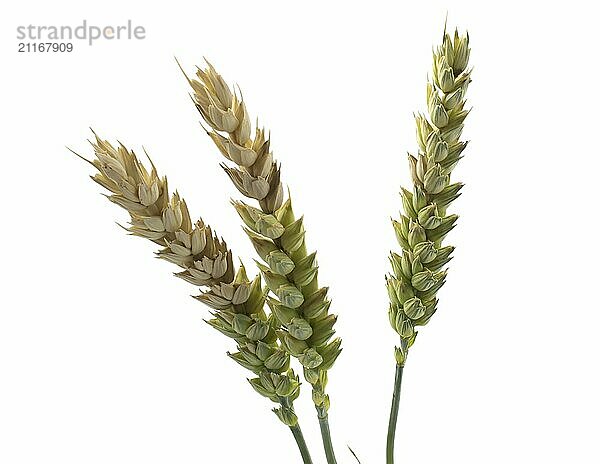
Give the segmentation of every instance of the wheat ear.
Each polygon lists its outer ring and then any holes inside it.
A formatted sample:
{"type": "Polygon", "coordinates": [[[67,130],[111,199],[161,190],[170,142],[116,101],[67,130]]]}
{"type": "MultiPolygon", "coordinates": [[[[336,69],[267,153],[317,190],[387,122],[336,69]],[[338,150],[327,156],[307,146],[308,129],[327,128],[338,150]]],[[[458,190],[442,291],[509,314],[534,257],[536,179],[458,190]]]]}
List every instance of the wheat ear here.
{"type": "Polygon", "coordinates": [[[284,201],[284,192],[280,177],[280,167],[270,151],[270,141],[263,128],[255,127],[253,138],[250,118],[240,93],[234,93],[209,62],[207,68],[197,70],[197,80],[188,80],[193,90],[193,98],[198,110],[210,128],[207,132],[222,154],[233,166],[222,164],[223,168],[239,191],[246,197],[257,201],[259,209],[238,200],[232,203],[246,226],[246,232],[263,262],[258,264],[272,296],[267,299],[280,327],[278,335],[283,347],[302,364],[305,378],[312,386],[312,398],[317,411],[326,453],[329,464],[336,463],[329,430],[328,415],[330,400],[326,393],[327,373],[341,352],[341,339],[333,339],[336,316],[328,312],[330,303],[327,297],[327,288],[320,288],[317,279],[318,268],[315,253],[307,253],[303,218],[295,218],[290,198],[284,201]]]}
{"type": "Polygon", "coordinates": [[[258,393],[281,405],[273,410],[281,421],[290,428],[298,444],[305,464],[312,463],[292,404],[300,392],[299,379],[289,367],[289,354],[281,346],[277,338],[275,318],[264,311],[266,289],[262,288],[260,275],[250,281],[242,264],[236,272],[231,253],[224,241],[218,238],[211,228],[200,220],[192,224],[186,203],[176,191],[170,196],[166,177],[160,177],[153,163],[150,170],[146,169],[134,153],[121,144],[116,147],[96,136],[92,144],[96,158],[91,162],[98,172],[92,179],[109,191],[108,199],[128,211],[131,221],[128,231],[133,235],[145,238],[162,247],[156,255],[184,269],[175,275],[201,288],[201,294],[194,297],[211,308],[213,318],[207,321],[209,325],[236,341],[238,351],[227,355],[257,376],[248,380],[258,393]]]}
{"type": "Polygon", "coordinates": [[[454,246],[442,246],[443,239],[455,226],[458,216],[454,214],[447,214],[447,208],[460,194],[463,183],[450,183],[451,172],[461,158],[467,142],[460,141],[464,121],[469,111],[465,109],[465,96],[471,74],[468,64],[470,52],[468,35],[460,36],[456,30],[453,37],[444,31],[442,45],[434,50],[432,79],[427,85],[428,116],[416,114],[417,138],[419,149],[417,156],[409,155],[409,162],[413,184],[412,192],[402,189],[403,214],[393,224],[397,239],[402,249],[401,255],[392,252],[390,259],[394,274],[387,277],[386,282],[390,299],[389,314],[390,323],[400,337],[399,346],[395,348],[396,376],[387,439],[387,464],[393,464],[394,442],[403,369],[409,349],[413,344],[417,334],[416,327],[425,325],[436,311],[438,302],[436,295],[444,283],[447,271],[444,266],[450,261],[454,246]]]}

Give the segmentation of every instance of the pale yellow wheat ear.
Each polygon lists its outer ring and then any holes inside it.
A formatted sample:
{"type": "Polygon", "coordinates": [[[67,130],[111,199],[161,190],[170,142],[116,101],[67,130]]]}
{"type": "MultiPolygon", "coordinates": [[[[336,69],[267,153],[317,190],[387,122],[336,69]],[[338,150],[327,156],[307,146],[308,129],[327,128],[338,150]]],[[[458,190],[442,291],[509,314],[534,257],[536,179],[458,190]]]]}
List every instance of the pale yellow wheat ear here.
{"type": "MultiPolygon", "coordinates": [[[[134,153],[121,144],[115,146],[95,135],[92,145],[95,157],[90,163],[98,170],[92,179],[109,191],[107,198],[127,211],[130,217],[130,225],[127,230],[133,235],[144,238],[160,246],[156,256],[181,267],[176,276],[201,288],[201,293],[195,298],[211,308],[213,318],[207,321],[212,327],[236,341],[237,351],[228,355],[255,375],[248,381],[256,391],[279,405],[274,411],[282,422],[289,426],[300,447],[304,442],[293,405],[300,392],[299,379],[289,367],[289,353],[281,345],[277,336],[278,324],[277,319],[265,311],[266,290],[262,288],[260,275],[250,281],[242,264],[236,272],[231,251],[212,229],[201,220],[192,222],[185,200],[177,192],[170,194],[166,177],[160,177],[152,161],[149,168],[145,167],[134,153]]],[[[301,452],[306,453],[309,462],[308,451],[301,448],[301,452]]]]}
{"type": "Polygon", "coordinates": [[[393,273],[385,279],[390,301],[388,312],[391,325],[399,337],[399,345],[395,348],[396,378],[387,441],[387,463],[392,464],[394,459],[393,452],[398,406],[403,369],[410,349],[417,335],[417,327],[426,325],[437,310],[438,304],[437,293],[444,284],[447,272],[446,266],[450,260],[454,247],[442,244],[446,236],[455,226],[459,216],[447,213],[449,206],[460,194],[463,184],[451,181],[451,174],[468,143],[460,140],[467,114],[465,95],[471,81],[469,35],[460,36],[457,30],[452,36],[444,30],[442,44],[434,50],[431,81],[427,83],[427,114],[417,114],[415,118],[418,149],[416,156],[409,154],[408,159],[413,184],[411,190],[401,189],[403,211],[398,221],[392,222],[402,254],[392,253],[390,257],[393,273]]]}
{"type": "Polygon", "coordinates": [[[258,127],[252,128],[251,121],[240,91],[234,92],[208,61],[206,67],[197,69],[195,80],[186,77],[193,90],[193,100],[208,128],[207,132],[227,162],[221,165],[242,196],[257,201],[256,207],[241,201],[232,202],[246,227],[246,232],[262,261],[258,264],[271,294],[267,301],[279,325],[278,335],[283,347],[302,364],[306,381],[311,384],[313,401],[317,410],[327,457],[329,464],[334,463],[335,459],[329,432],[328,415],[330,400],[326,392],[327,374],[341,351],[341,339],[333,339],[336,316],[329,313],[330,302],[327,297],[327,288],[319,287],[317,279],[318,269],[315,253],[307,253],[303,217],[296,218],[289,195],[286,201],[282,183],[280,165],[274,160],[267,131],[258,127]]]}

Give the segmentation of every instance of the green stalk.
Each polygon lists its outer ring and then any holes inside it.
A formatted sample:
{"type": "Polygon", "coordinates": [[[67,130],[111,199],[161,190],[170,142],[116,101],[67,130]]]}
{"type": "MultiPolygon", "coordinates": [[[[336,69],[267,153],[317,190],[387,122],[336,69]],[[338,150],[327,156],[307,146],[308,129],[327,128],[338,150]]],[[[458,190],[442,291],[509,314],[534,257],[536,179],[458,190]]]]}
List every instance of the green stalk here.
{"type": "Polygon", "coordinates": [[[400,395],[403,370],[403,366],[396,364],[395,380],[388,428],[386,450],[386,464],[394,464],[394,450],[395,434],[396,430],[399,407],[400,395]]]}
{"type": "Polygon", "coordinates": [[[297,425],[289,427],[295,439],[302,457],[304,464],[312,464],[312,460],[305,440],[301,429],[298,423],[297,425]]]}
{"type": "Polygon", "coordinates": [[[337,464],[331,439],[327,410],[321,407],[316,407],[318,414],[320,428],[322,439],[327,461],[328,464],[337,464]]]}
{"type": "Polygon", "coordinates": [[[293,404],[288,397],[280,397],[279,402],[284,410],[288,410],[293,418],[293,421],[288,422],[288,426],[292,433],[296,442],[302,458],[304,464],[313,464],[307,444],[297,418],[294,411],[293,404]]]}

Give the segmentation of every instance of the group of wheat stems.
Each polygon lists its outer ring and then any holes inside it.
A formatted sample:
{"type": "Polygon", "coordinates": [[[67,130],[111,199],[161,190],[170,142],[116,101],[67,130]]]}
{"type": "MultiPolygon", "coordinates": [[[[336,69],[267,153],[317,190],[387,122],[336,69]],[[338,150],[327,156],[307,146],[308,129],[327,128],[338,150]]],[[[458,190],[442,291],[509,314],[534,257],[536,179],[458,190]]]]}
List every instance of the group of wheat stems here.
{"type": "MultiPolygon", "coordinates": [[[[316,253],[307,251],[303,218],[295,216],[290,197],[284,194],[280,165],[274,160],[266,130],[252,126],[241,93],[233,92],[211,64],[204,69],[198,69],[195,79],[187,79],[192,89],[194,103],[206,125],[207,133],[227,161],[221,165],[239,192],[254,204],[238,201],[231,201],[244,224],[244,229],[261,260],[257,264],[261,274],[249,279],[243,264],[236,269],[232,252],[224,241],[202,220],[192,221],[185,201],[177,192],[169,193],[166,177],[159,175],[151,160],[146,168],[134,153],[121,144],[115,146],[94,134],[93,146],[95,158],[90,163],[98,170],[92,179],[109,191],[108,199],[125,209],[130,215],[129,233],[151,241],[160,247],[156,255],[182,268],[175,275],[200,288],[197,299],[211,308],[208,324],[236,342],[236,351],[227,355],[252,373],[249,382],[256,392],[276,403],[275,414],[291,430],[305,464],[313,463],[293,406],[300,393],[300,379],[289,364],[291,356],[298,361],[305,381],[310,385],[328,464],[336,463],[328,422],[330,399],[326,391],[328,372],[341,352],[341,339],[333,338],[336,316],[330,313],[326,287],[319,287],[316,253]]],[[[442,45],[434,51],[432,79],[427,86],[428,115],[416,115],[418,154],[409,156],[413,184],[412,192],[402,189],[403,214],[393,224],[403,254],[391,253],[393,274],[385,278],[390,299],[389,319],[400,339],[395,355],[397,368],[387,441],[386,464],[393,463],[393,450],[402,375],[408,351],[416,337],[416,327],[427,323],[437,308],[436,293],[443,284],[453,247],[442,245],[442,241],[455,224],[457,216],[446,214],[448,206],[459,194],[462,184],[450,182],[450,174],[467,144],[459,140],[467,113],[464,96],[470,79],[468,36],[450,35],[444,32],[442,45]]]]}

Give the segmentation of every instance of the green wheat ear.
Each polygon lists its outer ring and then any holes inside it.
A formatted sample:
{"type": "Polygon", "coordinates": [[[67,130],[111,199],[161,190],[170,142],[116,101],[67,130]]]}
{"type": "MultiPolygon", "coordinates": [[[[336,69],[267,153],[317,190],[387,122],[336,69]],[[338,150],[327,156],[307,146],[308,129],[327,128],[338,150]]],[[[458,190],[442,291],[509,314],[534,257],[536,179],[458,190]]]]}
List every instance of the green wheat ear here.
{"type": "Polygon", "coordinates": [[[341,339],[332,339],[337,316],[329,313],[330,302],[327,296],[327,288],[319,287],[316,254],[307,252],[303,217],[296,218],[290,197],[285,198],[280,169],[270,149],[270,141],[264,129],[256,127],[253,132],[246,106],[240,93],[233,92],[209,62],[206,68],[197,70],[196,79],[187,79],[193,90],[194,103],[209,128],[207,132],[221,153],[231,163],[221,165],[233,183],[242,195],[257,202],[257,207],[238,201],[232,203],[246,226],[245,230],[262,261],[258,265],[271,294],[267,301],[279,327],[277,333],[283,348],[301,363],[306,381],[312,386],[312,398],[317,411],[329,464],[335,463],[335,458],[329,435],[328,414],[330,399],[326,392],[327,374],[341,352],[341,339]]]}
{"type": "Polygon", "coordinates": [[[254,374],[248,381],[255,391],[279,405],[274,411],[281,421],[290,428],[301,450],[305,463],[311,463],[293,405],[300,392],[300,383],[290,366],[290,356],[278,340],[277,333],[279,326],[275,317],[265,312],[266,290],[262,287],[260,275],[250,281],[242,264],[236,271],[231,250],[202,219],[192,223],[186,203],[177,192],[170,195],[166,177],[160,177],[152,161],[148,170],[138,159],[134,152],[121,145],[116,147],[96,136],[92,144],[96,158],[90,162],[98,171],[92,179],[110,192],[107,198],[127,211],[130,216],[130,234],[150,240],[161,247],[156,256],[183,268],[176,276],[202,289],[195,298],[211,308],[213,318],[207,321],[209,325],[236,342],[237,350],[227,355],[254,374]]]}
{"type": "Polygon", "coordinates": [[[459,196],[463,183],[451,183],[451,172],[461,158],[467,142],[459,141],[468,112],[465,108],[465,95],[470,80],[471,70],[467,68],[470,51],[468,35],[463,37],[455,31],[454,38],[445,33],[442,45],[434,51],[432,81],[427,84],[428,116],[416,114],[417,138],[419,148],[417,156],[408,155],[413,183],[412,191],[401,189],[403,212],[398,221],[393,220],[393,227],[402,250],[401,254],[392,253],[390,257],[393,273],[386,280],[390,301],[389,316],[391,324],[400,337],[400,345],[396,350],[396,359],[399,365],[404,365],[409,348],[414,342],[417,333],[416,327],[425,325],[436,311],[438,301],[435,295],[444,283],[447,271],[444,266],[450,261],[454,247],[442,245],[444,238],[454,228],[458,215],[447,213],[448,206],[459,196]]]}
{"type": "Polygon", "coordinates": [[[396,382],[388,432],[387,464],[393,463],[393,446],[402,371],[410,348],[413,344],[417,335],[417,327],[427,324],[438,308],[437,292],[444,284],[447,272],[446,266],[455,247],[442,245],[444,238],[455,226],[458,216],[447,212],[449,206],[459,195],[463,184],[459,182],[451,183],[451,174],[468,143],[460,140],[465,118],[469,112],[465,107],[465,97],[471,74],[468,64],[470,52],[468,35],[460,36],[456,30],[453,37],[444,31],[442,44],[433,52],[433,68],[431,81],[427,85],[427,115],[421,114],[416,115],[418,151],[416,156],[409,154],[408,158],[413,184],[412,191],[401,189],[403,212],[398,221],[393,220],[393,227],[402,250],[401,254],[391,253],[390,258],[393,274],[385,278],[390,301],[389,308],[389,319],[392,327],[400,337],[399,346],[394,350],[397,365],[396,382]]]}

